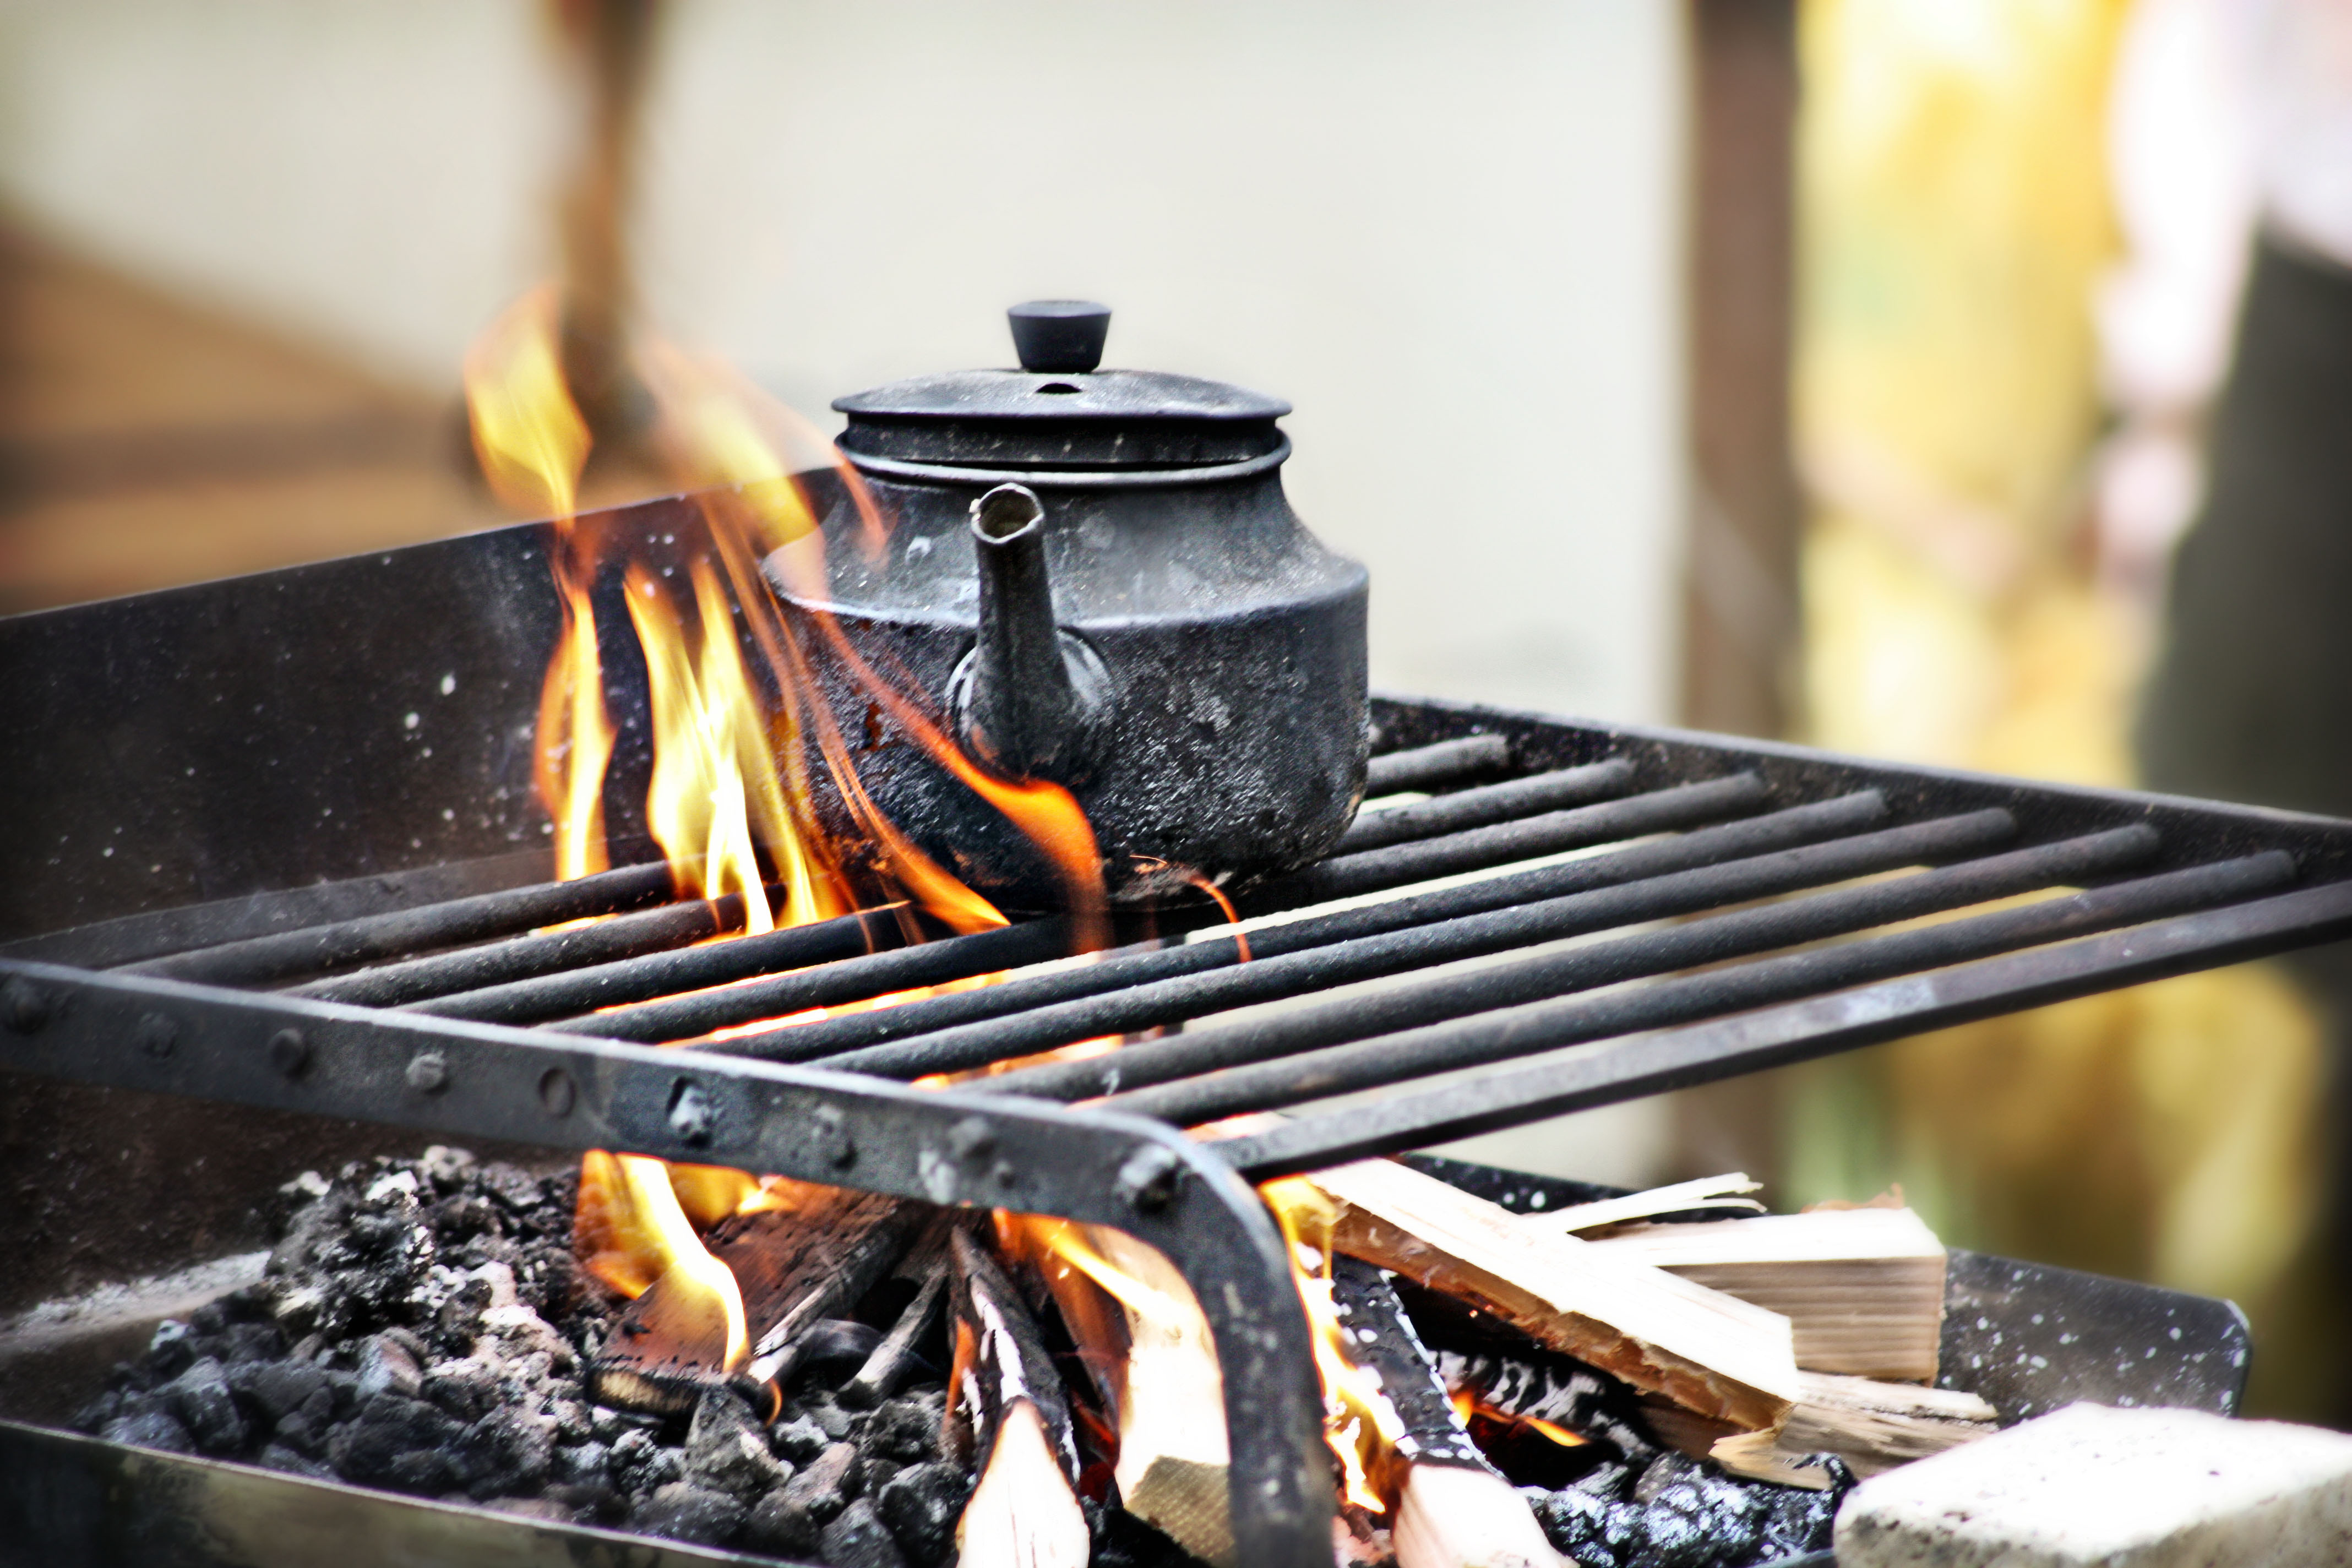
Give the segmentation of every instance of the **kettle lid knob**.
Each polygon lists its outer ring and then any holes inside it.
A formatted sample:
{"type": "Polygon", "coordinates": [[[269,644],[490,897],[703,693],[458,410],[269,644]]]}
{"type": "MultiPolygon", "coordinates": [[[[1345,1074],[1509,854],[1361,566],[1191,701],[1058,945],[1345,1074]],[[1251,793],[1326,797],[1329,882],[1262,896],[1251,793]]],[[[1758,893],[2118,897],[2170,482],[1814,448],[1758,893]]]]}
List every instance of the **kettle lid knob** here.
{"type": "Polygon", "coordinates": [[[1034,373],[1076,374],[1094,371],[1101,362],[1111,313],[1108,307],[1091,301],[1047,300],[1028,301],[1011,307],[1007,313],[1018,357],[1024,370],[1034,373]]]}

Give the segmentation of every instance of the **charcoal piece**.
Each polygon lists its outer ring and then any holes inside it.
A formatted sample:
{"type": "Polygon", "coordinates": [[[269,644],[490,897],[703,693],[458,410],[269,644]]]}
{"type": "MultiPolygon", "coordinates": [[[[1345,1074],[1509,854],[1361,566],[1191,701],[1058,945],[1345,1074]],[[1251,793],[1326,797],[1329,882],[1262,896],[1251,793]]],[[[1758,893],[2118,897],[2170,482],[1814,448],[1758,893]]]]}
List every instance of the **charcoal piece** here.
{"type": "Polygon", "coordinates": [[[939,1458],[941,1412],[937,1401],[905,1396],[887,1401],[870,1416],[863,1437],[867,1452],[905,1463],[919,1464],[939,1458]]]}
{"type": "Polygon", "coordinates": [[[876,1512],[888,1529],[912,1568],[931,1568],[945,1559],[952,1548],[955,1526],[969,1498],[972,1484],[956,1465],[934,1462],[916,1465],[903,1470],[877,1490],[874,1500],[876,1512]]]}
{"type": "Polygon", "coordinates": [[[592,1441],[575,1446],[556,1447],[550,1467],[551,1485],[556,1486],[604,1488],[609,1485],[610,1446],[592,1441]]]}
{"type": "Polygon", "coordinates": [[[820,1551],[823,1561],[832,1568],[907,1568],[907,1561],[871,1503],[861,1499],[849,1504],[820,1534],[820,1551]]]}
{"type": "Polygon", "coordinates": [[[578,1400],[558,1395],[549,1401],[545,1408],[554,1422],[558,1443],[569,1445],[591,1441],[593,1435],[589,1406],[578,1400]]]}
{"type": "Polygon", "coordinates": [[[316,1394],[330,1392],[327,1371],[309,1363],[284,1359],[236,1364],[228,1369],[227,1379],[232,1391],[273,1424],[301,1407],[316,1394]]]}
{"type": "Polygon", "coordinates": [[[497,1371],[479,1360],[469,1359],[437,1362],[425,1374],[420,1384],[420,1395],[455,1419],[470,1423],[489,1412],[500,1398],[497,1371]]]}
{"type": "Polygon", "coordinates": [[[1612,1462],[1600,1465],[1570,1483],[1569,1489],[1592,1496],[1616,1501],[1628,1500],[1631,1484],[1635,1476],[1632,1467],[1620,1463],[1612,1462]]]}
{"type": "Polygon", "coordinates": [[[774,1457],[744,1400],[728,1389],[707,1391],[698,1403],[684,1446],[686,1479],[695,1486],[729,1495],[749,1504],[790,1481],[793,1468],[774,1457]]]}
{"type": "Polygon", "coordinates": [[[824,1434],[830,1443],[854,1439],[860,1430],[862,1418],[855,1414],[842,1409],[828,1399],[811,1400],[804,1408],[804,1416],[824,1434]]]}
{"type": "Polygon", "coordinates": [[[228,1325],[229,1321],[226,1308],[217,1301],[207,1301],[192,1311],[187,1321],[189,1327],[195,1336],[207,1341],[216,1339],[228,1325]]]}
{"type": "Polygon", "coordinates": [[[461,1352],[469,1347],[482,1331],[484,1314],[495,1304],[491,1282],[479,1277],[469,1277],[453,1289],[442,1303],[436,1317],[435,1334],[444,1346],[461,1352]]]}
{"type": "Polygon", "coordinates": [[[666,1484],[684,1479],[683,1457],[677,1449],[662,1447],[649,1431],[640,1428],[624,1432],[613,1444],[608,1463],[616,1484],[633,1496],[644,1495],[666,1484]]]}
{"type": "Polygon", "coordinates": [[[894,1460],[877,1457],[867,1450],[861,1450],[861,1475],[860,1490],[870,1497],[906,1467],[894,1460]]]}
{"type": "Polygon", "coordinates": [[[151,1339],[146,1354],[147,1368],[160,1380],[174,1377],[196,1358],[196,1350],[191,1340],[191,1326],[184,1321],[166,1319],[157,1325],[151,1339]]]}
{"type": "Polygon", "coordinates": [[[78,1408],[68,1418],[68,1426],[74,1430],[94,1434],[121,1413],[125,1395],[122,1390],[108,1390],[78,1408]]]}
{"type": "Polygon", "coordinates": [[[310,1454],[280,1442],[272,1441],[262,1448],[256,1462],[265,1468],[315,1479],[332,1480],[336,1479],[333,1469],[310,1454]]]}
{"type": "Polygon", "coordinates": [[[769,1494],[749,1511],[744,1524],[743,1543],[758,1552],[800,1559],[819,1549],[824,1527],[803,1507],[788,1500],[781,1490],[769,1494]]]}
{"type": "Polygon", "coordinates": [[[332,1430],[331,1415],[324,1412],[313,1416],[306,1407],[289,1413],[277,1423],[271,1437],[271,1446],[283,1447],[322,1461],[332,1430]]]}
{"type": "Polygon", "coordinates": [[[599,1482],[572,1483],[558,1481],[551,1483],[546,1495],[572,1510],[575,1519],[604,1525],[618,1525],[625,1521],[628,1511],[628,1499],[609,1485],[599,1482]]]}
{"type": "Polygon", "coordinates": [[[233,1454],[242,1449],[247,1437],[247,1423],[238,1408],[220,1362],[208,1356],[194,1362],[159,1393],[203,1452],[217,1456],[233,1454]]]}
{"type": "Polygon", "coordinates": [[[441,1495],[458,1484],[463,1479],[450,1454],[441,1450],[416,1449],[401,1454],[393,1461],[383,1484],[393,1489],[418,1495],[441,1495]]]}
{"type": "Polygon", "coordinates": [[[779,1457],[798,1464],[804,1464],[816,1458],[834,1441],[824,1429],[804,1415],[770,1429],[769,1437],[772,1448],[779,1457]]]}
{"type": "Polygon", "coordinates": [[[845,1319],[833,1318],[817,1321],[799,1337],[798,1376],[810,1385],[832,1390],[856,1374],[883,1336],[881,1331],[866,1324],[845,1319]]]}
{"type": "Polygon", "coordinates": [[[649,1430],[658,1425],[656,1418],[609,1406],[593,1405],[589,1406],[591,1436],[596,1440],[609,1444],[615,1442],[626,1432],[649,1430]]]}
{"type": "Polygon", "coordinates": [[[1634,1562],[1645,1568],[1732,1568],[1753,1562],[1761,1541],[1765,1506],[1751,1488],[1721,1477],[1706,1476],[1672,1482],[1660,1490],[1644,1510],[1643,1524],[1649,1539],[1646,1554],[1636,1552],[1634,1562]]]}
{"type": "Polygon", "coordinates": [[[1529,1496],[1533,1512],[1548,1541],[1582,1568],[1626,1568],[1633,1551],[1646,1540],[1638,1507],[1570,1488],[1529,1496]]]}
{"type": "Polygon", "coordinates": [[[1825,1491],[1759,1483],[1756,1489],[1765,1502],[1761,1531],[1764,1560],[1829,1550],[1837,1510],[1856,1480],[1845,1463],[1834,1455],[1810,1456],[1808,1461],[1828,1470],[1832,1483],[1825,1491]]]}
{"type": "Polygon", "coordinates": [[[511,1213],[524,1216],[530,1216],[546,1203],[547,1195],[539,1180],[521,1169],[505,1162],[495,1162],[477,1167],[477,1175],[481,1187],[511,1213]]]}
{"type": "Polygon", "coordinates": [[[131,1414],[119,1416],[101,1428],[98,1436],[108,1442],[178,1453],[195,1453],[195,1443],[177,1418],[167,1409],[150,1405],[131,1414]]]}
{"type": "Polygon", "coordinates": [[[555,1449],[552,1424],[537,1415],[513,1407],[492,1410],[467,1428],[452,1458],[467,1492],[478,1500],[530,1491],[544,1481],[555,1449]]]}
{"type": "Polygon", "coordinates": [[[266,1362],[284,1355],[286,1341],[274,1322],[237,1322],[230,1325],[220,1337],[223,1362],[232,1365],[266,1362]]]}
{"type": "Polygon", "coordinates": [[[328,1458],[339,1474],[362,1484],[382,1484],[392,1480],[396,1464],[406,1455],[424,1451],[443,1461],[467,1430],[430,1405],[387,1392],[362,1398],[352,1418],[334,1432],[329,1443],[328,1458]]]}
{"type": "Polygon", "coordinates": [[[722,1546],[731,1543],[743,1529],[748,1510],[734,1498],[677,1480],[659,1487],[630,1514],[630,1524],[636,1531],[694,1543],[722,1546]]]}
{"type": "Polygon", "coordinates": [[[798,1503],[819,1523],[828,1522],[857,1494],[862,1478],[862,1467],[856,1448],[845,1443],[832,1445],[788,1480],[782,1491],[788,1501],[798,1503]]]}
{"type": "Polygon", "coordinates": [[[427,1146],[415,1163],[416,1170],[439,1192],[446,1194],[459,1190],[476,1166],[476,1158],[469,1151],[439,1144],[427,1146]]]}
{"type": "Polygon", "coordinates": [[[358,1385],[362,1397],[387,1392],[412,1398],[419,1396],[423,1376],[422,1359],[406,1337],[386,1332],[369,1337],[360,1347],[357,1371],[358,1385]]]}
{"type": "Polygon", "coordinates": [[[1706,1472],[1701,1462],[1682,1454],[1669,1451],[1659,1455],[1644,1468],[1632,1489],[1631,1500],[1645,1506],[1656,1499],[1666,1488],[1678,1482],[1695,1481],[1706,1472]]]}

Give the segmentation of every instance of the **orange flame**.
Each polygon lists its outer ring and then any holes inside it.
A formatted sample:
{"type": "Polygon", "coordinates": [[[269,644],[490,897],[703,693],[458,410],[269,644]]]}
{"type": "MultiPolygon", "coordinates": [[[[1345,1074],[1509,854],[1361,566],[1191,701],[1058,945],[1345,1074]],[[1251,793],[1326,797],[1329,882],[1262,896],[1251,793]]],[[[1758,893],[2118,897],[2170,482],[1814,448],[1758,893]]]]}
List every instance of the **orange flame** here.
{"type": "Polygon", "coordinates": [[[635,1300],[660,1283],[661,1321],[646,1325],[685,1352],[700,1352],[725,1370],[733,1371],[747,1358],[749,1346],[741,1292],[732,1272],[704,1248],[672,1184],[671,1170],[658,1159],[592,1151],[583,1159],[580,1200],[575,1217],[574,1248],[590,1272],[618,1292],[635,1300]]]}
{"type": "Polygon", "coordinates": [[[466,355],[464,379],[474,445],[486,479],[503,502],[528,514],[552,518],[556,533],[551,561],[562,614],[556,653],[546,672],[535,736],[534,783],[552,821],[557,878],[565,881],[606,868],[601,790],[614,744],[614,730],[605,712],[593,610],[589,595],[597,569],[593,552],[576,534],[577,486],[591,446],[590,432],[565,384],[557,342],[558,298],[551,285],[530,292],[492,323],[466,355]]]}
{"type": "Polygon", "coordinates": [[[1289,1247],[1294,1279],[1308,1317],[1317,1369],[1324,1391],[1326,1440],[1340,1462],[1347,1500],[1371,1512],[1385,1512],[1391,1505],[1377,1484],[1392,1471],[1396,1443],[1405,1431],[1402,1419],[1381,1389],[1379,1375],[1349,1360],[1332,1296],[1332,1237],[1339,1216],[1334,1205],[1305,1177],[1287,1177],[1263,1184],[1259,1190],[1278,1222],[1289,1247]]]}

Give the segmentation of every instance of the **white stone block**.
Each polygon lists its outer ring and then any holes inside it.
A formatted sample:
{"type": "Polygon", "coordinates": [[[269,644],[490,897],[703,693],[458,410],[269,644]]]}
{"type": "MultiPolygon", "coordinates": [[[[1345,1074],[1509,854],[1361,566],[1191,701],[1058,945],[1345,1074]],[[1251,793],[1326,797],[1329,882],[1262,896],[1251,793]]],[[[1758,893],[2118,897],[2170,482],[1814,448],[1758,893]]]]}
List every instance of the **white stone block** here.
{"type": "Polygon", "coordinates": [[[2040,1568],[2096,1563],[2100,1568],[2352,1564],[2352,1435],[2280,1423],[2240,1421],[2192,1411],[2077,1405],[1876,1477],[1858,1487],[1839,1512],[1834,1540],[1839,1568],[2040,1568]]]}

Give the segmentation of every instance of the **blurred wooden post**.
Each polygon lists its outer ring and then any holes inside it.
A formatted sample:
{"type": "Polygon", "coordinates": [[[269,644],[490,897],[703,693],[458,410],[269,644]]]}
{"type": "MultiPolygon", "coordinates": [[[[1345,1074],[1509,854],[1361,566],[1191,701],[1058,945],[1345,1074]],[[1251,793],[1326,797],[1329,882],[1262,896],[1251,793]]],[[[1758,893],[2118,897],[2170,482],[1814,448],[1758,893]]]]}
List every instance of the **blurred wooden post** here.
{"type": "Polygon", "coordinates": [[[1800,502],[1789,450],[1793,259],[1792,143],[1797,100],[1796,0],[1688,0],[1692,114],[1688,356],[1691,479],[1682,704],[1685,721],[1697,727],[1759,736],[1785,735],[1793,723],[1795,657],[1800,631],[1796,584],[1800,502]]]}
{"type": "MultiPolygon", "coordinates": [[[[1791,457],[1790,406],[1794,280],[1794,136],[1798,98],[1797,0],[1687,0],[1691,116],[1687,298],[1689,477],[1681,717],[1693,727],[1767,737],[1792,737],[1801,721],[1797,699],[1801,630],[1797,572],[1802,510],[1791,457]]],[[[1739,1167],[1777,1178],[1781,1116],[1778,1073],[1740,1079],[1674,1096],[1675,1172],[1685,1174],[1739,1167]]]]}

